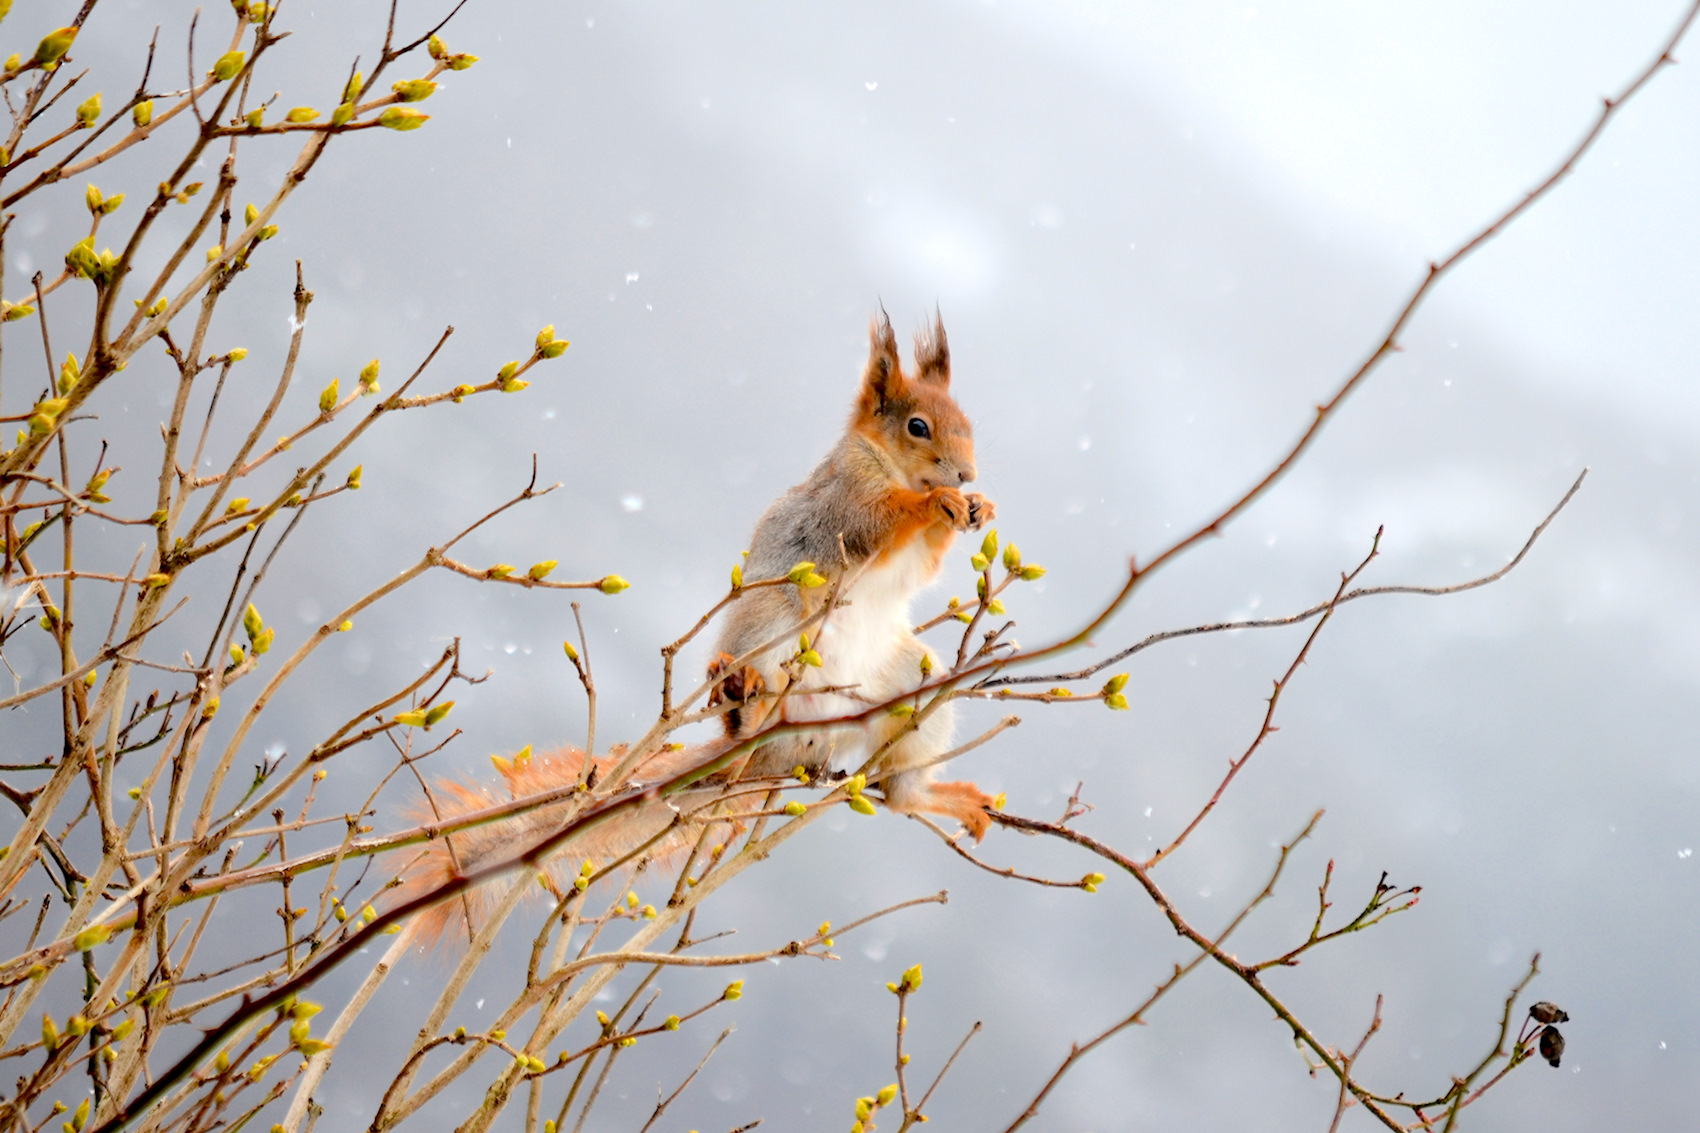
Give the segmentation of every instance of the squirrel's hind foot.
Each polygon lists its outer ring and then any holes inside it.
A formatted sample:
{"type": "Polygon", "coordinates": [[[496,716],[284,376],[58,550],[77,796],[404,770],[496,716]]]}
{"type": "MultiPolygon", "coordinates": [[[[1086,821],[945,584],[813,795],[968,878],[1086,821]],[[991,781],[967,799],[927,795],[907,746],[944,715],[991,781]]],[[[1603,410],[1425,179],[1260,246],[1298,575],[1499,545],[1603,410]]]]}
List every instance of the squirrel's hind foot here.
{"type": "Polygon", "coordinates": [[[747,707],[753,701],[759,701],[767,692],[767,682],[753,666],[746,666],[735,672],[727,672],[736,660],[732,655],[722,652],[709,667],[707,677],[711,682],[724,676],[710,693],[708,704],[710,708],[729,703],[733,706],[724,715],[726,733],[730,736],[748,735],[759,725],[763,714],[751,710],[747,707]]]}

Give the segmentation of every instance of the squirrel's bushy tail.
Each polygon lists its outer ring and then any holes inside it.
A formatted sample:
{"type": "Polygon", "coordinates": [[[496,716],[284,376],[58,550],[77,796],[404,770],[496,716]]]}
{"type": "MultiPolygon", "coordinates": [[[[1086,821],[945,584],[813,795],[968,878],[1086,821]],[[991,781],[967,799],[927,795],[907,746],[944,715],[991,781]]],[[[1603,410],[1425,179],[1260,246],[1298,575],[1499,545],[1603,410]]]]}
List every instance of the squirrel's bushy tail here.
{"type": "MultiPolygon", "coordinates": [[[[421,846],[396,851],[400,874],[387,902],[392,907],[423,896],[462,876],[500,861],[512,860],[556,832],[572,811],[576,800],[570,796],[511,816],[441,836],[421,846]]],[[[569,746],[512,762],[496,761],[503,780],[500,786],[444,778],[432,783],[428,798],[407,806],[404,817],[416,824],[440,823],[530,796],[559,791],[580,782],[585,754],[569,746]]],[[[558,891],[569,888],[586,859],[603,866],[638,848],[671,825],[677,812],[665,799],[653,798],[585,831],[552,854],[544,870],[558,891]]],[[[444,940],[464,942],[485,923],[511,874],[502,875],[416,914],[406,929],[417,942],[430,946],[444,940]]],[[[724,740],[658,754],[638,769],[643,783],[654,784],[714,756],[725,744],[724,740]]],[[[681,827],[653,848],[658,857],[676,851],[701,828],[681,827]]],[[[606,755],[593,760],[598,775],[606,772],[619,758],[606,755]]]]}

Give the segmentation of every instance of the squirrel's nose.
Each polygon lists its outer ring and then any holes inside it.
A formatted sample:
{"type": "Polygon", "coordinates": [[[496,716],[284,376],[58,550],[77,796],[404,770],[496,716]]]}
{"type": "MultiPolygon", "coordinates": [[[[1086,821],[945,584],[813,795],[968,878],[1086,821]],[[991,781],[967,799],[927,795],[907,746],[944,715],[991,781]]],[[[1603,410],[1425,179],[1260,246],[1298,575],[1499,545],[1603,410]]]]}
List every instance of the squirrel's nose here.
{"type": "Polygon", "coordinates": [[[973,481],[976,475],[976,471],[973,464],[958,466],[958,477],[959,483],[965,483],[973,481]]]}

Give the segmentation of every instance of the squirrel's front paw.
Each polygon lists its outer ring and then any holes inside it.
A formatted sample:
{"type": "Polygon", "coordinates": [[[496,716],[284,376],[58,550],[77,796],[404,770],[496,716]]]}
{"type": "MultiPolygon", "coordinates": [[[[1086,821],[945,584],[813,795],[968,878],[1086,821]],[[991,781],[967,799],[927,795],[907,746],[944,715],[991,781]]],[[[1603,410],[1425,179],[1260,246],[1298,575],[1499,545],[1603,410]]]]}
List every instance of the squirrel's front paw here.
{"type": "Polygon", "coordinates": [[[933,488],[929,496],[929,502],[939,520],[954,530],[959,531],[966,530],[970,525],[970,517],[972,510],[970,499],[957,489],[945,486],[933,488]]]}
{"type": "Polygon", "coordinates": [[[968,507],[968,520],[967,525],[969,529],[977,530],[986,523],[995,519],[996,513],[995,504],[989,499],[978,493],[967,493],[965,497],[968,507]]]}

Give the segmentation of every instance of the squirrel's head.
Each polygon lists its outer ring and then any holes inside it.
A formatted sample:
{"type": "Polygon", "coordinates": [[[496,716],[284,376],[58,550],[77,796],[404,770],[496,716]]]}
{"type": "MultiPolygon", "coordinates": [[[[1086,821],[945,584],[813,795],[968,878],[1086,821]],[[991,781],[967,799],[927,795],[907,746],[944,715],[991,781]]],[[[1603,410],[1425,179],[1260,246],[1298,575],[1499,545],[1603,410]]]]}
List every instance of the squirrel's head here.
{"type": "Polygon", "coordinates": [[[850,427],[884,452],[911,489],[924,492],[940,486],[957,487],[976,478],[971,424],[949,394],[950,366],[946,333],[937,314],[933,326],[916,337],[913,375],[903,372],[895,334],[883,310],[870,327],[870,353],[850,427]]]}

